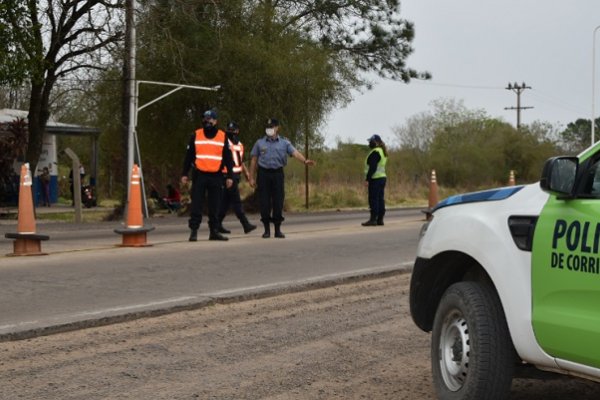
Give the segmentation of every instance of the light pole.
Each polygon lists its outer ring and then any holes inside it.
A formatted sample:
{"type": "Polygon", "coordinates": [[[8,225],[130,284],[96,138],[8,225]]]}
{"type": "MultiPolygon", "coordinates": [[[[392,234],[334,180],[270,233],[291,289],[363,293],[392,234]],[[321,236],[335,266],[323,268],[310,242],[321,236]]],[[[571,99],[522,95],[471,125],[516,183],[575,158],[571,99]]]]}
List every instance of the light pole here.
{"type": "Polygon", "coordinates": [[[595,49],[596,45],[595,44],[596,32],[600,29],[600,25],[595,28],[593,32],[592,67],[592,107],[591,130],[591,145],[595,144],[595,74],[596,76],[595,67],[595,49]]]}

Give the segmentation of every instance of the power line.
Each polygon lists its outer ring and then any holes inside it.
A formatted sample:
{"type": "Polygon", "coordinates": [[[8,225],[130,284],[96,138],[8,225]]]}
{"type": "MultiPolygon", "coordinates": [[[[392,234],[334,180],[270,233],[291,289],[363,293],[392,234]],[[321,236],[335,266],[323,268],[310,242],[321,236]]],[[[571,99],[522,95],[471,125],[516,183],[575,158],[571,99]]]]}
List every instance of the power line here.
{"type": "Polygon", "coordinates": [[[574,105],[552,97],[545,93],[535,89],[532,89],[532,96],[536,98],[541,102],[550,104],[557,108],[561,108],[567,111],[571,112],[575,115],[580,116],[578,115],[583,115],[587,112],[581,108],[574,105]]]}
{"type": "Polygon", "coordinates": [[[497,86],[492,86],[470,85],[459,84],[447,83],[439,83],[428,81],[419,80],[415,80],[410,82],[424,85],[435,86],[450,87],[470,89],[494,90],[503,90],[504,88],[497,86]]]}

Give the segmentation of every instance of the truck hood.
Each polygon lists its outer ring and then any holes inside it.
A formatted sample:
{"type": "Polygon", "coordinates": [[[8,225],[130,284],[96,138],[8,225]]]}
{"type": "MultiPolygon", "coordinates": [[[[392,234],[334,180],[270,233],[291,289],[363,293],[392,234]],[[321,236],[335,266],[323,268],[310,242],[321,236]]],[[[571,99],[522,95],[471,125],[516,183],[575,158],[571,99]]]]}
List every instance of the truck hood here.
{"type": "Polygon", "coordinates": [[[431,210],[434,211],[444,207],[468,203],[505,200],[513,195],[523,189],[524,185],[515,186],[499,188],[451,196],[441,201],[431,210]]]}

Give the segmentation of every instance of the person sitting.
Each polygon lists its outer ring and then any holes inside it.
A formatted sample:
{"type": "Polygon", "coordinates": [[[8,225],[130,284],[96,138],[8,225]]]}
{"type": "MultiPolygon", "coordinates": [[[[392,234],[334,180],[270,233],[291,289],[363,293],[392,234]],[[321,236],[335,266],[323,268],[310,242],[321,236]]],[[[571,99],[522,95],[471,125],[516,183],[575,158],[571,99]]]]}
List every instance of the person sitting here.
{"type": "Polygon", "coordinates": [[[176,212],[181,206],[181,195],[179,191],[170,184],[168,184],[166,188],[167,190],[167,196],[163,199],[169,212],[176,212]]]}

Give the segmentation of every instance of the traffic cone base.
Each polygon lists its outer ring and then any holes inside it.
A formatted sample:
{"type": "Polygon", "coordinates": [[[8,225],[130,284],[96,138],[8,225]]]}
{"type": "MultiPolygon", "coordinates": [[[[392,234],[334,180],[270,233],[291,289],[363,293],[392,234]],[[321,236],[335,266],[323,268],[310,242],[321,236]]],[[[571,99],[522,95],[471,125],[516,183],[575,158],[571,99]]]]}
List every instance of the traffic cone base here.
{"type": "Polygon", "coordinates": [[[147,232],[154,230],[154,227],[148,226],[149,227],[135,228],[115,229],[115,232],[122,235],[122,243],[116,246],[123,247],[149,247],[153,245],[147,243],[147,232]]]}
{"type": "Polygon", "coordinates": [[[45,253],[41,252],[41,241],[50,239],[45,235],[40,235],[36,234],[36,227],[31,188],[32,182],[28,163],[24,163],[21,167],[18,206],[18,214],[17,233],[6,233],[4,237],[15,240],[13,247],[14,252],[6,255],[12,256],[33,255],[48,255],[45,253]]]}
{"type": "Polygon", "coordinates": [[[6,233],[4,237],[11,239],[16,239],[13,243],[13,253],[5,254],[8,256],[33,256],[46,255],[48,254],[41,251],[41,240],[48,240],[49,236],[45,235],[27,234],[16,234],[6,233]]]}

